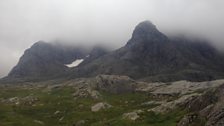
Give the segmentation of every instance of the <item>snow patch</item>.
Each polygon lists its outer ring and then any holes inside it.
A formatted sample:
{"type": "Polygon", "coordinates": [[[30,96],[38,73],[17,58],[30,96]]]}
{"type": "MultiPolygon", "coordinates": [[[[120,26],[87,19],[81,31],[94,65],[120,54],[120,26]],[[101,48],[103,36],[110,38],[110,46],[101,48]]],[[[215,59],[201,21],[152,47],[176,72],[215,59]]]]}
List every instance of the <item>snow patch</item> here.
{"type": "Polygon", "coordinates": [[[69,68],[78,66],[78,65],[84,61],[84,59],[78,59],[74,61],[70,64],[65,64],[65,66],[69,67],[69,68]]]}

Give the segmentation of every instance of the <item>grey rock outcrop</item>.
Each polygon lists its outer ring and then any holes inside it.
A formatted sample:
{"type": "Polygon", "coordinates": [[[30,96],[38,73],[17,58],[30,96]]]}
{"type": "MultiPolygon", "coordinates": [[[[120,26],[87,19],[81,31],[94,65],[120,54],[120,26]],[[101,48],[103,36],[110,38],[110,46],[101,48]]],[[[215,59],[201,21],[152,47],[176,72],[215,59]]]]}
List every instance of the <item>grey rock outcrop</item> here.
{"type": "Polygon", "coordinates": [[[70,86],[75,89],[73,95],[75,99],[80,98],[90,97],[94,99],[101,99],[101,95],[100,92],[105,92],[113,94],[114,94],[132,93],[136,91],[136,86],[138,83],[132,79],[126,76],[112,75],[98,75],[98,76],[90,78],[81,78],[67,81],[63,84],[66,85],[70,86]]]}
{"type": "Polygon", "coordinates": [[[188,107],[187,105],[199,96],[201,95],[199,94],[194,93],[196,94],[191,94],[182,96],[179,98],[175,100],[168,102],[162,104],[154,108],[147,110],[150,111],[157,113],[167,113],[172,111],[180,107],[188,107]]]}
{"type": "Polygon", "coordinates": [[[96,89],[107,92],[117,94],[123,93],[127,93],[134,92],[135,90],[136,82],[130,78],[126,76],[110,75],[100,75],[95,78],[96,82],[96,89]]]}

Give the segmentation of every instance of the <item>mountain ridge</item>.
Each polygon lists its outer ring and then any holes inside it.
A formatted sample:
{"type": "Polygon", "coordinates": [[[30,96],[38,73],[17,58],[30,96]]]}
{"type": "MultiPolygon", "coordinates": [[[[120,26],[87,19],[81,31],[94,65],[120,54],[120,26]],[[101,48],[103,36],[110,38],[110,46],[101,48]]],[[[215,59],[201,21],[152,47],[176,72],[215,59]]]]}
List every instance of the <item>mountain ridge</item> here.
{"type": "MultiPolygon", "coordinates": [[[[79,69],[79,70],[73,72],[75,78],[80,76],[76,73],[84,72],[81,76],[85,76],[87,72],[90,76],[95,76],[98,74],[106,74],[127,75],[135,79],[148,78],[153,81],[172,81],[184,79],[185,80],[197,81],[210,80],[219,78],[219,75],[214,75],[219,71],[223,72],[223,68],[219,61],[223,64],[223,54],[221,54],[210,45],[205,42],[193,42],[187,39],[174,41],[163,34],[157,30],[155,26],[151,24],[151,22],[145,21],[136,26],[131,38],[125,46],[101,58],[91,64],[79,69]],[[207,67],[210,68],[208,61],[215,66],[218,64],[219,69],[213,70],[213,68],[206,70],[207,67]],[[210,51],[207,53],[212,55],[209,60],[204,60],[208,58],[207,57],[206,51],[210,51]],[[143,30],[141,30],[141,26],[145,26],[143,30]],[[199,58],[199,60],[193,58],[195,57],[199,58]],[[194,53],[188,51],[190,50],[194,53]],[[90,72],[94,70],[92,73],[90,72]]],[[[224,75],[222,74],[220,77],[224,75]]]]}
{"type": "MultiPolygon", "coordinates": [[[[96,76],[100,74],[117,75],[125,75],[135,79],[140,79],[148,81],[175,81],[180,80],[201,81],[218,79],[224,77],[224,54],[219,52],[213,47],[204,41],[197,41],[189,40],[184,38],[176,39],[170,38],[165,35],[158,30],[155,25],[148,21],[143,21],[136,26],[132,34],[131,38],[126,45],[116,50],[107,53],[107,51],[102,51],[101,52],[99,48],[97,55],[93,58],[89,58],[78,66],[67,70],[63,69],[56,70],[52,72],[46,68],[43,69],[44,73],[50,71],[49,75],[56,73],[58,73],[57,78],[71,78],[87,77],[96,76]]],[[[78,58],[85,58],[89,53],[83,53],[81,48],[78,52],[77,50],[79,49],[75,48],[70,51],[75,52],[73,58],[67,58],[70,60],[75,60],[74,57],[77,59],[80,50],[82,56],[78,58]]],[[[14,74],[16,75],[15,68],[20,66],[20,61],[16,67],[11,71],[8,77],[15,77],[14,74]]],[[[49,51],[46,47],[42,47],[38,52],[49,51]]],[[[60,62],[66,59],[63,58],[55,61],[60,62]]],[[[20,70],[27,69],[27,66],[26,66],[20,70]]],[[[53,57],[46,58],[47,61],[53,57]]],[[[62,65],[66,63],[64,62],[59,64],[62,65]]],[[[57,65],[53,68],[57,69],[57,65]]],[[[23,60],[24,56],[20,59],[23,60]]],[[[56,62],[52,62],[53,64],[56,62]]]]}

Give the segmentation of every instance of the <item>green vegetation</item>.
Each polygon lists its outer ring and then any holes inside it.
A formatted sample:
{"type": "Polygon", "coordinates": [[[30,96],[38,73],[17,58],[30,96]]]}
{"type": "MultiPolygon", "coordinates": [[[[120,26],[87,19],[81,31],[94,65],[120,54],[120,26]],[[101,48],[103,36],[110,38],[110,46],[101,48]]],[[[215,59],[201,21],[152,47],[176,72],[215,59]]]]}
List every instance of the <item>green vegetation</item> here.
{"type": "Polygon", "coordinates": [[[142,103],[149,101],[153,99],[145,93],[138,93],[120,94],[118,95],[101,92],[102,98],[97,100],[88,97],[84,98],[79,98],[75,100],[72,94],[74,93],[74,89],[69,87],[56,88],[46,92],[45,88],[31,88],[33,89],[20,88],[0,88],[0,126],[62,126],[72,126],[81,120],[85,121],[84,125],[89,126],[143,126],[175,126],[177,122],[186,113],[180,110],[167,114],[156,114],[146,111],[149,109],[157,105],[142,105],[142,103]],[[140,118],[134,121],[123,119],[122,116],[125,113],[140,109],[144,111],[143,113],[139,114],[140,118]],[[99,102],[106,102],[113,106],[109,109],[101,110],[98,112],[92,112],[90,107],[99,102]],[[15,96],[19,99],[23,99],[27,97],[37,98],[34,102],[30,103],[30,101],[23,100],[15,101],[15,96]]]}

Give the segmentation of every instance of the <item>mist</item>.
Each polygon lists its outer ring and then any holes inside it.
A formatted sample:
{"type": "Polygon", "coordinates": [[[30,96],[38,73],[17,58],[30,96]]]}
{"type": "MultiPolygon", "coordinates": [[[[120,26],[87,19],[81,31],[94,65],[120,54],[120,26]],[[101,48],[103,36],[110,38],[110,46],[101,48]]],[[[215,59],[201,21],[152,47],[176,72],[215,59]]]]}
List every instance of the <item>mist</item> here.
{"type": "Polygon", "coordinates": [[[57,40],[63,40],[75,44],[82,43],[95,45],[99,43],[109,45],[114,48],[118,48],[124,45],[130,37],[135,26],[140,22],[145,20],[149,20],[155,24],[160,31],[167,35],[171,36],[177,34],[186,34],[194,36],[201,37],[211,40],[213,45],[220,48],[224,48],[224,37],[223,35],[224,31],[223,26],[224,28],[224,1],[222,0],[143,0],[1,0],[0,3],[0,54],[0,77],[7,75],[11,68],[15,66],[25,49],[29,48],[34,43],[40,40],[51,42],[57,40]]]}

